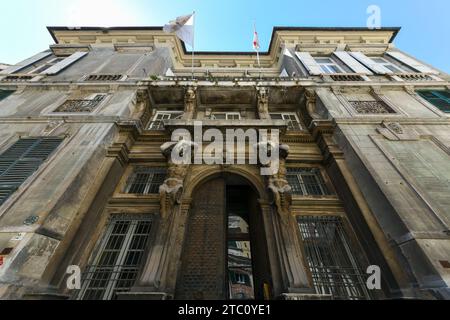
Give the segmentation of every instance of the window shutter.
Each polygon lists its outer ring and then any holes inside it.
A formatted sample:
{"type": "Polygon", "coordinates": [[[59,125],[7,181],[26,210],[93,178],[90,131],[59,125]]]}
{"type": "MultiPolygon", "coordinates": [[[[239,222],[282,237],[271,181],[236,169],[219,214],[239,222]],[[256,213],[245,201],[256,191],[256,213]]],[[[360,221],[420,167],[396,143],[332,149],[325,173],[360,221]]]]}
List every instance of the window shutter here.
{"type": "Polygon", "coordinates": [[[59,63],[58,63],[46,70],[41,73],[42,74],[50,75],[54,75],[73,64],[88,54],[87,52],[76,52],[59,63]]]}
{"type": "Polygon", "coordinates": [[[427,66],[420,63],[414,59],[409,57],[404,54],[400,52],[399,52],[389,51],[391,52],[386,52],[388,55],[401,62],[407,65],[413,69],[419,72],[435,74],[439,74],[440,73],[436,70],[432,69],[427,66]]]}
{"type": "Polygon", "coordinates": [[[60,144],[62,140],[61,138],[29,138],[25,139],[20,139],[6,151],[0,155],[0,205],[6,201],[9,196],[17,190],[23,182],[25,182],[33,173],[37,171],[40,166],[60,144]]]}
{"type": "Polygon", "coordinates": [[[385,74],[393,74],[393,72],[387,68],[375,62],[371,59],[360,52],[350,52],[350,55],[364,65],[374,72],[378,74],[384,75],[385,74]]]}
{"type": "Polygon", "coordinates": [[[368,75],[373,75],[373,74],[370,70],[365,67],[349,54],[348,52],[344,51],[337,51],[333,53],[333,54],[350,68],[353,72],[368,75]]]}
{"type": "Polygon", "coordinates": [[[17,72],[49,56],[52,55],[52,51],[46,51],[38,54],[21,62],[2,71],[0,74],[12,74],[17,72]]]}
{"type": "Polygon", "coordinates": [[[311,55],[307,52],[296,52],[296,55],[308,71],[310,75],[320,75],[324,73],[321,68],[320,66],[311,55]]]}

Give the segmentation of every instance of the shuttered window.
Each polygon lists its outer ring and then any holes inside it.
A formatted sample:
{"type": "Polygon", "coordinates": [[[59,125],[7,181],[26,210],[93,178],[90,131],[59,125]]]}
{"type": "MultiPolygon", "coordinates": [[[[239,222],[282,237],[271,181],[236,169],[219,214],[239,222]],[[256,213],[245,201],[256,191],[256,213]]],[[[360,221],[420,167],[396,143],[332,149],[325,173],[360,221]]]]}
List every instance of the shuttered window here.
{"type": "Polygon", "coordinates": [[[448,113],[450,113],[450,91],[438,90],[427,90],[423,91],[418,91],[418,94],[423,98],[438,108],[443,112],[448,113]]]}
{"type": "Polygon", "coordinates": [[[26,138],[19,140],[8,149],[0,155],[0,205],[4,203],[33,173],[37,171],[41,164],[52,154],[62,141],[62,138],[26,138]]]}
{"type": "Polygon", "coordinates": [[[88,265],[85,270],[82,277],[82,290],[77,294],[77,298],[81,300],[117,300],[117,293],[122,293],[129,292],[134,285],[141,267],[152,227],[152,220],[150,216],[140,216],[118,215],[112,217],[107,227],[104,235],[92,260],[92,265],[88,265]]]}
{"type": "Polygon", "coordinates": [[[6,98],[14,92],[15,91],[0,90],[0,101],[6,98]]]}
{"type": "Polygon", "coordinates": [[[287,175],[287,179],[292,189],[293,194],[306,196],[311,195],[315,196],[326,195],[330,194],[326,186],[319,168],[295,168],[293,169],[288,169],[287,175]]]}
{"type": "Polygon", "coordinates": [[[128,183],[126,192],[130,194],[159,194],[159,188],[164,182],[166,178],[166,170],[163,168],[137,167],[131,177],[128,183]]]}
{"type": "Polygon", "coordinates": [[[298,218],[298,223],[305,251],[305,256],[311,272],[315,289],[318,294],[330,295],[336,300],[360,300],[371,299],[371,296],[366,286],[367,274],[365,274],[357,257],[358,248],[353,245],[340,217],[328,216],[303,216],[298,218]]]}

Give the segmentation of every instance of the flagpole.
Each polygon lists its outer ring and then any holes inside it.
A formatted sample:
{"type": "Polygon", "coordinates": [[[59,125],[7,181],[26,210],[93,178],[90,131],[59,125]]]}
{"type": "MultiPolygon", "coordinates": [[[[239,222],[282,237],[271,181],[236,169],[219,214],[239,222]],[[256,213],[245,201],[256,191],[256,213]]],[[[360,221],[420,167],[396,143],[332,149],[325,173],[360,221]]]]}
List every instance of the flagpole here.
{"type": "Polygon", "coordinates": [[[193,13],[193,20],[194,18],[193,25],[193,37],[192,54],[192,80],[194,80],[194,66],[195,48],[195,10],[193,13]]]}

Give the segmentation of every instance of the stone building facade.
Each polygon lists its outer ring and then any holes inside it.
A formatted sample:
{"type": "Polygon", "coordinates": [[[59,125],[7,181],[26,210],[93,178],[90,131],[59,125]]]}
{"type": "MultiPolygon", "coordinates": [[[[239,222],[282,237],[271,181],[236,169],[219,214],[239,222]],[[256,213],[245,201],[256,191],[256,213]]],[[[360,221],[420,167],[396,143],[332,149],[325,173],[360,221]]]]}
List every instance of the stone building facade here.
{"type": "Polygon", "coordinates": [[[49,49],[0,72],[0,299],[386,299],[399,298],[450,299],[450,76],[398,49],[392,44],[399,28],[275,28],[268,53],[261,54],[261,67],[257,66],[255,53],[197,52],[191,77],[191,55],[177,38],[158,27],[84,28],[50,27],[55,43],[49,49]],[[223,133],[230,129],[280,129],[280,171],[270,176],[261,176],[261,165],[247,163],[250,145],[234,155],[243,161],[238,164],[174,163],[171,154],[181,144],[171,143],[171,135],[177,128],[193,132],[196,120],[223,133]],[[371,290],[366,286],[368,266],[378,266],[381,271],[381,290],[371,290]],[[67,280],[79,266],[82,286],[76,291],[67,286],[67,280]]]}

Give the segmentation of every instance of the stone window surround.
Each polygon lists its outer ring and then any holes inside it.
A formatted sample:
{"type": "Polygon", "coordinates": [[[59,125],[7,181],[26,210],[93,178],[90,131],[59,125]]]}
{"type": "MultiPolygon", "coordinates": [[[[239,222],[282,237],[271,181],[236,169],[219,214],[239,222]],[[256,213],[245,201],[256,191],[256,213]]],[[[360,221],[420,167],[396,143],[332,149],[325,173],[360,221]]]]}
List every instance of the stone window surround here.
{"type": "Polygon", "coordinates": [[[343,106],[347,112],[349,112],[351,116],[356,118],[359,117],[399,117],[407,115],[403,111],[390,101],[386,96],[382,94],[379,90],[373,89],[368,92],[362,92],[360,93],[370,94],[375,98],[373,99],[383,102],[396,113],[385,113],[381,114],[377,113],[369,114],[371,113],[358,113],[354,108],[349,102],[345,96],[345,92],[339,89],[332,89],[332,91],[343,106]]]}
{"type": "Polygon", "coordinates": [[[84,100],[82,99],[71,99],[71,98],[75,92],[73,91],[66,94],[63,98],[59,99],[53,104],[46,108],[41,112],[41,116],[52,117],[58,117],[70,115],[73,116],[95,115],[100,113],[105,105],[106,105],[112,96],[110,93],[100,92],[102,91],[96,92],[90,90],[85,93],[84,98],[89,99],[94,97],[98,95],[104,95],[103,100],[96,106],[92,112],[56,112],[56,110],[64,104],[68,100],[84,100]]]}

